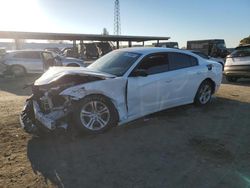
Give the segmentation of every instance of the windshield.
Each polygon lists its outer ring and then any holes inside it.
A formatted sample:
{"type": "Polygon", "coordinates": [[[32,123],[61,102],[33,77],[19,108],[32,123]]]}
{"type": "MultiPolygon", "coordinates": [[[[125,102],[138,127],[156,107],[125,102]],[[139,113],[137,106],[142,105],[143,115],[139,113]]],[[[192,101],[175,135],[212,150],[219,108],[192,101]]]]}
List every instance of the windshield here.
{"type": "Polygon", "coordinates": [[[122,76],[141,55],[141,54],[129,52],[121,51],[113,51],[102,57],[86,68],[93,70],[107,73],[112,74],[118,76],[122,76]]]}
{"type": "Polygon", "coordinates": [[[219,42],[221,43],[217,43],[216,46],[221,49],[225,49],[226,47],[225,43],[223,42],[219,42]]]}

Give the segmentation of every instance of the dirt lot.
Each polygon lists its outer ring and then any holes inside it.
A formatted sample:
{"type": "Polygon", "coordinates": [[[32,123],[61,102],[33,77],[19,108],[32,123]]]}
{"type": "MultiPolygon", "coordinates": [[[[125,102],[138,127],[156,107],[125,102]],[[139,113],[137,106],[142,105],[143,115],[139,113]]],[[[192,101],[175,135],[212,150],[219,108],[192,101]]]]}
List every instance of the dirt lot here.
{"type": "Polygon", "coordinates": [[[213,99],[211,104],[202,109],[192,105],[188,105],[168,110],[151,115],[124,126],[115,128],[104,134],[98,135],[85,135],[74,137],[49,137],[45,139],[35,138],[25,133],[20,127],[18,119],[22,106],[30,91],[22,89],[23,85],[32,81],[35,77],[27,77],[22,79],[0,78],[0,156],[0,187],[116,187],[202,187],[237,188],[250,186],[250,80],[243,80],[234,85],[224,82],[219,91],[213,99]]]}

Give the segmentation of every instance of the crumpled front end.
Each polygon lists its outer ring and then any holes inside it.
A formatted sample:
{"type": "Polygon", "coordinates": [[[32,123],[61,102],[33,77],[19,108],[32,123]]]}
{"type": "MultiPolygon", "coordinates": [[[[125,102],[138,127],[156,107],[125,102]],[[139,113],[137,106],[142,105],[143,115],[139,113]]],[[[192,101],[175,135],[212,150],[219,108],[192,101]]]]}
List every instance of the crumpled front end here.
{"type": "Polygon", "coordinates": [[[27,100],[23,110],[20,117],[20,121],[22,126],[26,132],[36,134],[37,130],[41,128],[47,131],[51,131],[58,128],[62,128],[67,129],[70,122],[72,113],[76,105],[77,100],[73,100],[70,96],[59,94],[63,91],[77,85],[81,85],[86,83],[109,79],[99,75],[88,74],[80,72],[74,72],[66,73],[60,69],[51,69],[36,81],[32,88],[33,95],[27,100]],[[45,76],[49,73],[52,73],[48,75],[51,77],[45,76]],[[55,75],[51,74],[54,73],[55,75]]]}
{"type": "Polygon", "coordinates": [[[40,130],[37,129],[42,129],[46,131],[50,131],[54,130],[59,127],[62,128],[66,129],[68,126],[69,121],[70,117],[70,113],[72,112],[72,104],[70,100],[66,97],[61,96],[57,95],[51,95],[49,91],[47,91],[43,93],[41,91],[37,91],[33,93],[33,95],[28,99],[27,99],[26,103],[20,116],[20,121],[22,126],[26,132],[30,133],[35,134],[40,130]]]}

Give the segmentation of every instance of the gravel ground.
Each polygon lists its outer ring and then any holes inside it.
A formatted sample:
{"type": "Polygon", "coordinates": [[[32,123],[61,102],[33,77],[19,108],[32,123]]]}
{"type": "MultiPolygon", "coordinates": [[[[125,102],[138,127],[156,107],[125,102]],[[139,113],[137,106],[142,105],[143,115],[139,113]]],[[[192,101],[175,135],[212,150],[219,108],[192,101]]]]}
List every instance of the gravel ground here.
{"type": "Polygon", "coordinates": [[[25,133],[20,127],[18,117],[26,98],[30,94],[30,90],[22,90],[23,85],[32,81],[37,76],[30,76],[17,80],[10,78],[0,79],[0,157],[0,187],[105,187],[139,187],[199,187],[237,188],[250,186],[250,80],[241,80],[236,84],[223,83],[220,89],[209,105],[203,108],[188,105],[164,111],[145,117],[121,127],[117,127],[103,134],[97,135],[61,136],[52,136],[44,138],[36,138],[25,133]]]}

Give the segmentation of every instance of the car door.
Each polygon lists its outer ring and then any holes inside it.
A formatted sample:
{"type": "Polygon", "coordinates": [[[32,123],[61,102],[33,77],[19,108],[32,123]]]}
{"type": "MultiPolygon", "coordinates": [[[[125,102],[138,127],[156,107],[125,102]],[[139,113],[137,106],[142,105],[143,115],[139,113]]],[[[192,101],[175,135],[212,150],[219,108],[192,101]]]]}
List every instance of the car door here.
{"type": "Polygon", "coordinates": [[[15,63],[25,67],[28,73],[42,73],[43,71],[43,64],[40,53],[39,51],[19,51],[21,52],[17,52],[14,56],[13,54],[13,59],[15,63]]]}
{"type": "Polygon", "coordinates": [[[168,69],[167,58],[165,53],[161,53],[159,54],[152,54],[144,58],[132,72],[128,78],[127,93],[127,99],[128,117],[133,117],[140,116],[157,111],[159,110],[161,101],[160,100],[162,94],[161,89],[162,81],[166,76],[168,69]],[[148,75],[141,74],[145,73],[148,75]]]}
{"type": "Polygon", "coordinates": [[[168,73],[163,81],[161,86],[162,94],[161,99],[162,103],[161,110],[170,107],[177,106],[182,104],[186,104],[192,102],[199,86],[199,85],[205,74],[205,69],[199,66],[198,59],[190,55],[182,53],[172,52],[168,52],[168,59],[169,69],[168,73]],[[164,92],[168,94],[163,95],[164,92]]]}

